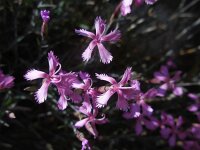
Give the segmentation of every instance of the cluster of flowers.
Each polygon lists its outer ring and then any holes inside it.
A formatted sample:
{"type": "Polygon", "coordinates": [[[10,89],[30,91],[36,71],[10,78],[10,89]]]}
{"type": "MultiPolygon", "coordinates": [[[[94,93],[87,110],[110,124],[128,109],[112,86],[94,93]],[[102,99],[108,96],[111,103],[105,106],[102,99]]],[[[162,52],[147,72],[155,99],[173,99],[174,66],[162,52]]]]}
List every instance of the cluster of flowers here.
{"type": "Polygon", "coordinates": [[[7,75],[6,76],[0,68],[0,91],[5,89],[10,88],[14,85],[14,77],[7,75]]]}
{"type": "MultiPolygon", "coordinates": [[[[164,112],[158,112],[160,117],[156,117],[154,114],[154,110],[148,102],[152,99],[166,96],[170,91],[176,96],[182,96],[185,90],[176,83],[180,80],[181,72],[177,71],[171,76],[169,69],[175,66],[171,61],[165,65],[161,66],[160,70],[154,73],[154,77],[151,81],[151,83],[156,84],[155,88],[152,88],[145,92],[141,90],[139,81],[132,78],[132,68],[128,67],[125,71],[119,83],[118,81],[112,77],[105,74],[100,74],[96,73],[96,79],[102,80],[108,83],[100,87],[93,85],[93,80],[89,74],[85,72],[67,72],[63,70],[58,58],[54,55],[53,51],[48,52],[49,73],[34,69],[29,70],[24,76],[26,80],[43,79],[42,85],[35,94],[35,98],[38,103],[43,103],[47,98],[49,85],[53,85],[56,88],[60,96],[57,103],[58,108],[62,110],[66,109],[70,101],[75,105],[74,109],[81,115],[80,120],[74,124],[75,129],[85,127],[87,131],[95,137],[99,136],[96,127],[96,125],[108,123],[109,121],[105,114],[101,113],[101,109],[109,104],[109,101],[113,95],[117,94],[116,108],[122,111],[124,119],[133,119],[135,123],[135,129],[136,135],[142,134],[144,127],[150,130],[160,129],[160,133],[163,138],[167,140],[170,146],[175,146],[177,139],[182,140],[184,149],[188,150],[192,148],[196,150],[200,149],[200,145],[198,141],[200,140],[200,123],[193,124],[189,129],[185,130],[183,126],[183,118],[181,115],[176,119],[171,115],[164,112]]],[[[95,24],[96,33],[93,33],[84,29],[74,30],[78,34],[93,39],[82,55],[83,60],[87,62],[90,60],[93,50],[97,46],[99,53],[101,63],[108,64],[112,61],[113,57],[109,51],[104,47],[103,42],[117,42],[120,38],[121,34],[119,30],[115,29],[106,35],[106,22],[100,18],[102,17],[96,17],[95,24]]],[[[200,100],[199,96],[192,93],[188,94],[188,96],[195,101],[188,109],[190,111],[195,113],[200,121],[200,100]]],[[[123,0],[121,6],[122,14],[128,14],[132,0],[123,0]]],[[[82,150],[91,148],[87,139],[82,134],[79,138],[82,143],[82,150]]],[[[40,12],[44,23],[49,22],[49,11],[45,11],[40,12]]],[[[148,4],[152,4],[157,0],[144,0],[148,4]]],[[[143,0],[133,1],[138,4],[144,2],[143,0]]]]}
{"type": "MultiPolygon", "coordinates": [[[[96,128],[96,124],[103,124],[108,123],[108,120],[104,114],[99,113],[101,108],[107,105],[112,95],[117,94],[118,98],[116,102],[116,108],[123,111],[123,117],[127,119],[135,119],[135,129],[136,135],[140,135],[143,130],[143,126],[150,130],[156,130],[159,126],[161,135],[165,139],[169,139],[169,146],[176,146],[176,139],[184,140],[189,136],[196,139],[185,140],[184,144],[188,146],[199,146],[197,141],[199,137],[193,130],[200,132],[200,124],[195,124],[189,131],[182,131],[183,118],[180,116],[176,122],[172,115],[164,113],[161,114],[161,118],[160,120],[153,116],[154,109],[147,103],[149,99],[165,95],[167,90],[172,90],[174,94],[179,96],[183,94],[182,88],[177,86],[176,82],[180,77],[179,71],[175,72],[174,76],[170,77],[167,66],[162,66],[159,72],[154,73],[155,78],[151,80],[157,83],[163,82],[156,88],[152,88],[145,93],[140,90],[140,81],[132,79],[131,67],[126,69],[120,81],[118,82],[112,77],[105,74],[96,74],[96,78],[107,82],[109,83],[99,87],[93,87],[93,81],[89,74],[84,72],[67,72],[63,70],[57,58],[52,51],[48,53],[49,69],[49,74],[35,69],[29,70],[25,75],[26,80],[34,80],[40,78],[44,79],[41,87],[35,94],[37,102],[40,103],[44,102],[47,98],[47,93],[49,85],[51,84],[55,86],[60,96],[57,104],[59,109],[64,110],[68,105],[69,100],[76,105],[76,110],[81,114],[82,119],[73,125],[77,128],[85,127],[94,137],[98,137],[98,132],[96,128]]],[[[187,109],[200,115],[197,112],[200,107],[199,102],[199,97],[193,93],[188,95],[199,103],[195,104],[194,104],[187,109]]],[[[87,139],[83,138],[83,149],[90,147],[87,139]]]]}

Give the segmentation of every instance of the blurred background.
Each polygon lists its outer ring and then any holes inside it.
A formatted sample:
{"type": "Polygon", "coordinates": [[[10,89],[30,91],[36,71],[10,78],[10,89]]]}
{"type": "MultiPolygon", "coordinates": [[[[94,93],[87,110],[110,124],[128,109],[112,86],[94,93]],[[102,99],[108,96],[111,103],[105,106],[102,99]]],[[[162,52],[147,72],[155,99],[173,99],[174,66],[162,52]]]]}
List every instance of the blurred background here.
{"type": "MultiPolygon", "coordinates": [[[[187,90],[197,92],[200,90],[198,83],[200,75],[200,16],[199,12],[200,6],[200,0],[160,0],[153,6],[142,5],[141,7],[133,7],[132,13],[124,17],[118,15],[114,18],[113,22],[108,30],[118,27],[122,34],[121,40],[115,44],[107,44],[106,46],[111,52],[114,58],[110,65],[105,65],[99,62],[99,58],[96,52],[87,64],[83,63],[81,56],[82,53],[89,43],[88,39],[77,35],[73,30],[83,28],[94,32],[94,19],[99,15],[109,23],[109,19],[117,6],[121,0],[48,0],[44,1],[40,0],[0,0],[0,68],[7,74],[12,74],[15,78],[15,86],[8,91],[0,93],[0,150],[23,150],[27,149],[32,150],[76,150],[81,148],[81,143],[76,138],[71,127],[71,122],[76,120],[71,109],[67,109],[63,112],[58,110],[55,103],[59,96],[54,93],[55,89],[51,88],[46,102],[40,105],[35,102],[33,92],[39,87],[41,83],[37,81],[27,83],[23,77],[27,70],[34,68],[41,70],[48,71],[47,53],[51,50],[58,56],[63,68],[67,71],[84,71],[89,72],[93,78],[96,73],[107,73],[116,76],[122,75],[127,66],[133,67],[133,70],[142,76],[144,81],[143,89],[148,89],[145,79],[151,79],[153,76],[153,72],[159,69],[160,65],[164,64],[168,59],[172,59],[178,67],[178,69],[183,71],[183,76],[182,81],[189,83],[187,90]],[[40,15],[40,9],[49,9],[51,18],[48,27],[48,36],[45,40],[41,41],[40,30],[42,22],[40,15]],[[15,114],[15,117],[8,117],[15,114]],[[30,86],[29,90],[24,90],[30,86]]],[[[132,123],[127,121],[121,117],[121,112],[114,109],[109,112],[108,116],[111,122],[98,128],[100,135],[95,141],[92,136],[88,136],[95,150],[157,150],[169,150],[168,145],[160,137],[158,131],[153,132],[139,136],[135,136],[132,123]]],[[[166,107],[170,107],[172,103],[161,103],[155,104],[155,108],[162,109],[166,107]]],[[[185,99],[183,97],[176,100],[177,108],[183,107],[179,103],[185,99]]],[[[178,113],[176,109],[171,112],[178,113]]]]}

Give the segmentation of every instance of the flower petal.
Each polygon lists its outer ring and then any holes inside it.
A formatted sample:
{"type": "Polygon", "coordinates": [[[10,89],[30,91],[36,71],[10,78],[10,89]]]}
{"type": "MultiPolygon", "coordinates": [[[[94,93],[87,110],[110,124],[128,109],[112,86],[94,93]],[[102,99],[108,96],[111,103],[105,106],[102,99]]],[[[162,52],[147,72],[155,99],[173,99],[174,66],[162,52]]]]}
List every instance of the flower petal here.
{"type": "Polygon", "coordinates": [[[168,140],[170,146],[172,147],[176,145],[176,135],[175,134],[171,134],[173,135],[169,138],[169,142],[168,140]]]}
{"type": "Polygon", "coordinates": [[[110,90],[108,90],[108,91],[104,93],[97,97],[97,107],[100,107],[98,108],[103,107],[107,104],[107,103],[109,99],[115,92],[114,92],[110,90]]]}
{"type": "Polygon", "coordinates": [[[49,74],[51,75],[55,73],[56,69],[59,64],[57,56],[54,55],[53,51],[50,51],[48,54],[49,69],[49,74]]]}
{"type": "Polygon", "coordinates": [[[96,35],[101,35],[105,32],[105,28],[106,26],[105,21],[100,18],[102,17],[96,17],[95,22],[96,35]]]}
{"type": "Polygon", "coordinates": [[[60,110],[62,110],[67,109],[65,108],[69,105],[68,104],[67,100],[64,95],[61,95],[58,101],[57,105],[60,110]]]}
{"type": "Polygon", "coordinates": [[[120,31],[116,29],[113,31],[112,31],[108,34],[104,36],[102,36],[101,40],[103,41],[116,42],[120,39],[121,35],[120,31]]]}
{"type": "Polygon", "coordinates": [[[102,63],[107,64],[111,62],[113,58],[113,57],[109,51],[103,46],[104,45],[100,43],[98,44],[97,44],[100,56],[100,61],[102,61],[102,63]]]}
{"type": "Polygon", "coordinates": [[[176,96],[180,96],[183,95],[183,91],[182,87],[176,87],[173,91],[173,92],[176,96]]]}
{"type": "Polygon", "coordinates": [[[86,125],[85,126],[89,133],[90,132],[94,137],[95,139],[98,135],[98,132],[94,123],[92,122],[90,123],[86,123],[86,125]]]}
{"type": "Polygon", "coordinates": [[[135,125],[135,129],[136,135],[140,135],[142,133],[143,129],[142,125],[141,124],[140,119],[138,119],[135,125]]]}
{"type": "Polygon", "coordinates": [[[76,122],[75,126],[76,128],[80,128],[84,126],[88,121],[90,119],[86,118],[81,120],[77,122],[76,122]]]}
{"type": "Polygon", "coordinates": [[[95,76],[96,74],[97,79],[103,80],[108,82],[112,84],[117,84],[116,80],[113,78],[105,74],[97,74],[96,72],[95,76]]]}
{"type": "Polygon", "coordinates": [[[117,91],[118,95],[118,99],[116,105],[117,108],[124,111],[127,111],[129,107],[127,100],[125,99],[121,90],[117,91]]]}
{"type": "Polygon", "coordinates": [[[171,132],[172,131],[168,128],[161,128],[160,133],[163,138],[166,139],[168,138],[171,132]]]}
{"type": "Polygon", "coordinates": [[[25,79],[28,80],[34,80],[40,78],[46,78],[48,75],[44,72],[38,70],[32,69],[33,70],[29,70],[24,76],[25,79]]]}
{"type": "Polygon", "coordinates": [[[38,103],[42,103],[47,99],[47,95],[49,84],[50,86],[50,81],[44,81],[44,82],[41,87],[36,93],[35,98],[36,96],[36,100],[38,103]]]}
{"type": "Polygon", "coordinates": [[[91,38],[93,39],[95,36],[95,34],[84,29],[78,29],[80,30],[75,29],[75,32],[79,35],[80,35],[91,38]]]}
{"type": "Polygon", "coordinates": [[[131,5],[133,0],[123,0],[121,6],[121,12],[122,16],[125,16],[131,12],[131,5]]]}
{"type": "Polygon", "coordinates": [[[168,77],[163,75],[163,74],[159,72],[155,72],[154,74],[155,79],[154,79],[156,82],[155,78],[156,80],[157,78],[157,82],[160,81],[164,81],[165,82],[168,78],[168,77]]]}
{"type": "Polygon", "coordinates": [[[82,56],[83,60],[87,62],[91,57],[91,55],[95,46],[96,46],[96,42],[95,41],[91,41],[89,45],[82,54],[82,56]]]}
{"type": "Polygon", "coordinates": [[[125,71],[121,80],[119,83],[120,85],[124,85],[130,80],[131,76],[131,72],[132,68],[130,67],[128,67],[125,71]]]}

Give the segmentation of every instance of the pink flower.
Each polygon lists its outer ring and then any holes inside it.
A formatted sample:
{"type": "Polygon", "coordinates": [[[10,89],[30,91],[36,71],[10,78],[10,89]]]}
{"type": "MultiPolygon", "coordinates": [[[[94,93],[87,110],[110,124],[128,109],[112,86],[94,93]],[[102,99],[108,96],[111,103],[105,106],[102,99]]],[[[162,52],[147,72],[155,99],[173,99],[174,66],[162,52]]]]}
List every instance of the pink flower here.
{"type": "Polygon", "coordinates": [[[166,91],[171,90],[172,90],[175,95],[177,96],[181,96],[183,94],[183,90],[182,87],[178,87],[176,84],[177,81],[181,79],[180,78],[181,71],[176,71],[174,76],[172,78],[169,73],[168,68],[167,66],[161,66],[160,70],[159,72],[155,72],[154,75],[154,79],[152,79],[152,83],[156,83],[157,84],[161,83],[163,84],[159,87],[158,92],[158,96],[164,96],[166,92],[166,91]]]}
{"type": "Polygon", "coordinates": [[[83,51],[82,57],[84,61],[88,61],[90,59],[94,48],[97,46],[99,51],[100,57],[100,61],[101,61],[105,64],[107,64],[111,62],[113,58],[113,57],[110,52],[106,49],[102,43],[103,42],[117,42],[120,38],[121,35],[119,30],[115,29],[115,30],[110,32],[109,34],[105,34],[106,26],[105,21],[100,18],[102,17],[97,17],[95,21],[95,25],[96,33],[95,35],[94,33],[84,30],[85,29],[75,30],[76,33],[80,35],[85,36],[92,39],[92,40],[89,45],[84,52],[83,51]]]}
{"type": "Polygon", "coordinates": [[[0,91],[7,88],[11,88],[14,84],[14,82],[13,82],[15,78],[11,76],[3,74],[2,70],[0,70],[0,91]]]}
{"type": "Polygon", "coordinates": [[[131,7],[133,0],[122,0],[121,7],[121,13],[124,17],[125,16],[131,12],[131,7]]]}
{"type": "Polygon", "coordinates": [[[83,102],[84,105],[88,105],[87,109],[88,108],[89,108],[88,113],[92,108],[93,107],[89,107],[90,103],[91,99],[93,103],[96,103],[96,98],[98,93],[97,92],[93,87],[92,89],[92,80],[89,74],[88,73],[80,72],[79,71],[79,76],[82,81],[76,80],[72,85],[72,87],[76,89],[77,90],[82,90],[82,97],[84,101],[83,102]]]}
{"type": "Polygon", "coordinates": [[[54,83],[57,88],[58,92],[60,96],[60,97],[57,104],[58,104],[58,108],[62,110],[64,110],[68,105],[68,101],[71,99],[74,103],[78,103],[81,102],[82,98],[79,93],[76,92],[72,90],[72,84],[77,81],[77,76],[76,74],[72,72],[68,73],[60,72],[59,74],[60,78],[60,82],[54,83]]]}
{"type": "Polygon", "coordinates": [[[59,75],[56,74],[60,71],[61,67],[60,63],[59,63],[57,58],[53,53],[52,51],[48,53],[49,68],[49,72],[48,74],[42,71],[41,71],[34,69],[29,70],[24,76],[26,80],[33,80],[41,78],[43,79],[43,81],[42,85],[38,91],[36,92],[35,97],[37,102],[39,103],[43,103],[47,98],[47,94],[49,85],[52,83],[56,83],[60,82],[61,79],[59,75]],[[58,66],[58,70],[57,68],[58,66]]]}
{"type": "Polygon", "coordinates": [[[92,110],[91,107],[91,106],[83,104],[84,105],[79,108],[79,111],[87,116],[87,117],[75,123],[75,127],[77,128],[81,128],[81,127],[85,126],[85,127],[88,131],[90,133],[95,137],[99,136],[98,135],[98,133],[96,129],[96,124],[104,124],[108,122],[108,121],[105,117],[104,115],[103,117],[98,119],[96,118],[98,114],[98,110],[95,106],[92,110]],[[88,111],[89,110],[91,111],[88,111]]]}
{"type": "Polygon", "coordinates": [[[128,105],[128,101],[126,100],[132,98],[135,93],[136,92],[135,87],[129,86],[130,87],[125,87],[126,83],[127,84],[131,77],[131,68],[127,68],[120,82],[118,84],[117,81],[115,79],[105,74],[96,74],[96,76],[98,79],[106,81],[110,83],[111,84],[108,90],[104,93],[99,96],[98,95],[97,102],[97,107],[104,107],[107,103],[111,96],[116,93],[118,94],[118,98],[117,102],[116,107],[123,110],[127,110],[129,106],[128,105]]]}

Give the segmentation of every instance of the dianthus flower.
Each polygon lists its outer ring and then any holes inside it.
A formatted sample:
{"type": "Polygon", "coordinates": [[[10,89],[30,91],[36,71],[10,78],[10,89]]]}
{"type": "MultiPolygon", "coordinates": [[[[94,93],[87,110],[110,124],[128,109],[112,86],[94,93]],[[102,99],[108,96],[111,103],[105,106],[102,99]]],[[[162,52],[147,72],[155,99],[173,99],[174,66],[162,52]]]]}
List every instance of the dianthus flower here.
{"type": "Polygon", "coordinates": [[[117,42],[120,38],[121,35],[119,30],[116,29],[112,31],[108,34],[105,34],[106,30],[106,26],[105,21],[100,18],[102,17],[97,17],[95,20],[95,24],[96,34],[93,33],[85,30],[86,29],[75,30],[75,31],[77,34],[91,38],[92,40],[89,45],[84,52],[83,51],[82,57],[84,61],[88,61],[91,57],[93,50],[97,45],[100,56],[100,61],[101,61],[105,64],[107,64],[111,62],[113,58],[113,57],[110,52],[106,49],[102,43],[105,42],[117,42]]]}
{"type": "Polygon", "coordinates": [[[43,79],[43,82],[41,88],[36,92],[35,97],[37,102],[39,103],[43,103],[47,98],[47,94],[49,85],[52,83],[57,83],[61,81],[61,79],[60,75],[58,75],[59,70],[60,72],[61,67],[60,63],[59,63],[57,58],[52,51],[48,53],[49,71],[49,73],[48,74],[42,71],[34,69],[29,70],[24,76],[26,80],[33,80],[41,78],[43,79]]]}
{"type": "Polygon", "coordinates": [[[102,118],[98,118],[98,119],[96,118],[98,114],[98,109],[93,103],[93,106],[92,107],[85,103],[79,108],[79,110],[80,112],[87,116],[87,117],[75,123],[75,127],[77,128],[81,128],[81,127],[85,126],[85,127],[89,132],[90,133],[95,137],[99,136],[98,135],[98,131],[96,129],[96,124],[104,124],[108,122],[108,121],[105,117],[104,115],[102,118]],[[94,109],[91,109],[92,108],[94,109]]]}
{"type": "Polygon", "coordinates": [[[161,123],[160,127],[161,127],[160,133],[161,135],[164,139],[168,139],[168,142],[171,147],[175,146],[176,144],[176,139],[178,138],[182,140],[185,139],[186,135],[186,133],[182,131],[181,132],[181,127],[183,123],[183,119],[180,115],[176,121],[173,117],[173,116],[163,113],[161,117],[161,123]]]}
{"type": "Polygon", "coordinates": [[[60,72],[59,74],[60,78],[60,82],[54,83],[57,88],[58,92],[60,96],[60,97],[57,104],[58,104],[58,108],[62,110],[63,110],[68,106],[68,102],[70,99],[75,103],[79,103],[82,99],[79,93],[75,91],[72,90],[72,84],[77,81],[77,76],[76,74],[72,72],[68,73],[60,72]]]}
{"type": "Polygon", "coordinates": [[[127,68],[123,75],[123,76],[120,82],[116,83],[118,82],[113,78],[105,74],[96,74],[96,76],[98,79],[106,81],[110,83],[111,84],[106,92],[102,94],[97,97],[97,107],[104,107],[107,103],[110,98],[113,94],[117,93],[118,97],[118,99],[116,105],[117,108],[125,111],[129,108],[127,100],[133,98],[133,96],[137,90],[132,86],[127,87],[126,85],[130,79],[131,77],[131,68],[127,68]]]}
{"type": "Polygon", "coordinates": [[[154,73],[154,79],[152,79],[152,83],[156,83],[157,84],[161,83],[162,85],[159,87],[158,92],[158,96],[164,96],[166,92],[166,91],[171,90],[172,90],[175,95],[180,96],[183,94],[183,90],[182,87],[178,87],[176,84],[177,81],[181,79],[180,78],[181,71],[176,71],[174,76],[172,78],[169,73],[168,68],[167,66],[161,66],[160,71],[154,73]]]}
{"type": "Polygon", "coordinates": [[[11,88],[14,84],[14,82],[13,82],[15,78],[11,76],[7,75],[5,75],[2,71],[1,69],[0,72],[0,91],[4,89],[11,88]]]}

